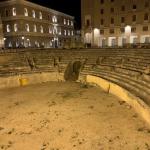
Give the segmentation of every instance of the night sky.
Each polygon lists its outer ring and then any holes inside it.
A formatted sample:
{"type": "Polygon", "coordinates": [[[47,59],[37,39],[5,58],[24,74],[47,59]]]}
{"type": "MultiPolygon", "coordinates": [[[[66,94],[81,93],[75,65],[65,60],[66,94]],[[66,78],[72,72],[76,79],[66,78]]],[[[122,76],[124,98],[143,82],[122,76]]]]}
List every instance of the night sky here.
{"type": "Polygon", "coordinates": [[[64,13],[66,13],[75,17],[76,24],[75,22],[76,29],[77,27],[79,30],[80,26],[81,19],[80,14],[80,0],[28,0],[30,1],[40,5],[45,6],[49,8],[50,8],[60,11],[64,13]]]}

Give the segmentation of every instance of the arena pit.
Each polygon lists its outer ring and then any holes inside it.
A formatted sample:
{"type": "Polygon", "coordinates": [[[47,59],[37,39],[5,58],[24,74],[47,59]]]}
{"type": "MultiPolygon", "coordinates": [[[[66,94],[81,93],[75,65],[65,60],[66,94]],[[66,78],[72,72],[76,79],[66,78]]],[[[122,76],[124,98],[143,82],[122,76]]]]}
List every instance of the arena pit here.
{"type": "Polygon", "coordinates": [[[4,89],[0,91],[0,149],[3,150],[128,150],[150,150],[150,130],[146,124],[136,113],[132,107],[125,102],[118,98],[101,90],[100,88],[73,82],[49,82],[45,83],[32,85],[8,89],[4,89]]]}

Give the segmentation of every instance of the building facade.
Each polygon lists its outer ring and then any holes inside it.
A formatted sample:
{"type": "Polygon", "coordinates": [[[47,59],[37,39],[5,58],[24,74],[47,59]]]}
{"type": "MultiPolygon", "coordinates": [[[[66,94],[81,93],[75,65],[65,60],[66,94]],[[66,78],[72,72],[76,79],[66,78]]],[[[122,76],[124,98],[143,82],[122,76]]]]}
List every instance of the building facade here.
{"type": "Polygon", "coordinates": [[[150,1],[148,0],[81,0],[81,7],[82,29],[82,38],[84,39],[84,43],[88,46],[96,46],[100,47],[111,46],[119,46],[121,47],[127,44],[148,43],[150,43],[150,1]]]}
{"type": "Polygon", "coordinates": [[[2,21],[3,27],[4,43],[6,48],[30,47],[42,47],[46,48],[55,47],[61,47],[63,46],[65,42],[71,41],[71,40],[74,36],[74,17],[42,6],[35,4],[25,0],[4,0],[0,2],[0,13],[2,21]]]}

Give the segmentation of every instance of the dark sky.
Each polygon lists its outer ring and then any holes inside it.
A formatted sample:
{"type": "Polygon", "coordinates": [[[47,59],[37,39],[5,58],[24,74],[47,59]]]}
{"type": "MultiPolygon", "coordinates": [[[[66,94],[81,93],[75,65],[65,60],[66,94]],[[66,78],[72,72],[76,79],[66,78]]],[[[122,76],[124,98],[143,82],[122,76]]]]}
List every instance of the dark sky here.
{"type": "Polygon", "coordinates": [[[49,8],[50,8],[60,11],[64,13],[66,13],[70,15],[75,16],[75,19],[77,28],[80,28],[80,0],[28,0],[30,1],[40,5],[45,6],[49,8]]]}

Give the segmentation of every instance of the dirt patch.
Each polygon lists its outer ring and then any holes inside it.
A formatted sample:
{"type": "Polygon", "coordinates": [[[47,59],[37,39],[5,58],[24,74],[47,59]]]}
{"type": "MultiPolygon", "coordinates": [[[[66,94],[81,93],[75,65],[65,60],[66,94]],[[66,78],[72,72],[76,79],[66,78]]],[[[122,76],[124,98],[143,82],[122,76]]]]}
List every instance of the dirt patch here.
{"type": "Polygon", "coordinates": [[[150,150],[150,129],[135,112],[132,107],[130,107],[124,102],[114,96],[108,94],[96,87],[91,87],[71,82],[61,83],[50,82],[42,84],[6,90],[1,90],[0,93],[0,150],[128,150],[150,150]]]}

